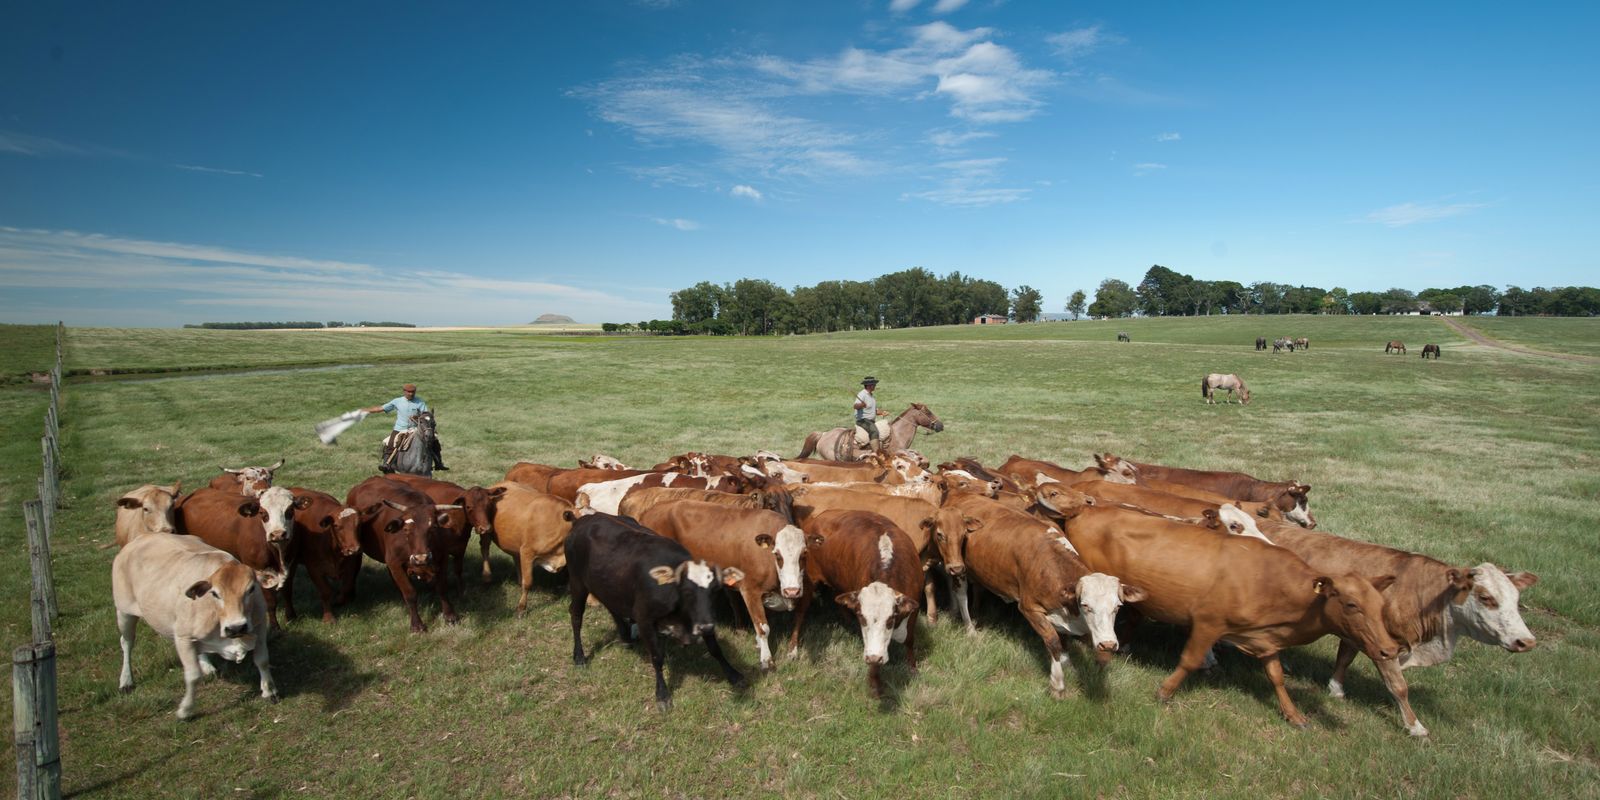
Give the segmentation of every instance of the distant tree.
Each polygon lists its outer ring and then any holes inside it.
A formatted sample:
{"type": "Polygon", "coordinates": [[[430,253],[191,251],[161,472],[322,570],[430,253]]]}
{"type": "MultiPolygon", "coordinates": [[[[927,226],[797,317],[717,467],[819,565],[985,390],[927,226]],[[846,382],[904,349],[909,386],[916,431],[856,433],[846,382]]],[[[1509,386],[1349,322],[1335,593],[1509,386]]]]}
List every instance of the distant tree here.
{"type": "Polygon", "coordinates": [[[1096,298],[1089,307],[1088,312],[1093,317],[1122,317],[1130,315],[1137,307],[1138,300],[1134,290],[1124,281],[1109,278],[1102,281],[1097,290],[1096,298]]]}
{"type": "Polygon", "coordinates": [[[1428,303],[1432,310],[1443,313],[1458,312],[1462,310],[1463,301],[1459,295],[1453,291],[1445,289],[1428,288],[1417,294],[1417,301],[1428,303]]]}
{"type": "Polygon", "coordinates": [[[1136,290],[1139,309],[1148,316],[1179,315],[1193,312],[1194,305],[1191,301],[1191,285],[1195,281],[1191,276],[1180,273],[1158,264],[1150,267],[1136,290]]]}
{"type": "Polygon", "coordinates": [[[1350,293],[1342,287],[1334,287],[1323,300],[1323,313],[1343,315],[1350,313],[1350,293]]]}
{"type": "Polygon", "coordinates": [[[1315,314],[1320,312],[1322,307],[1322,300],[1327,294],[1326,290],[1316,287],[1299,286],[1285,289],[1283,296],[1283,313],[1315,314]]]}
{"type": "Polygon", "coordinates": [[[1415,293],[1402,288],[1391,288],[1382,294],[1382,311],[1389,314],[1402,313],[1409,313],[1418,309],[1417,299],[1415,293]]]}
{"type": "Polygon", "coordinates": [[[1288,287],[1276,283],[1263,281],[1251,284],[1248,291],[1248,305],[1250,313],[1265,314],[1273,314],[1284,313],[1284,293],[1288,287]]]}
{"type": "Polygon", "coordinates": [[[1042,294],[1031,286],[1023,285],[1012,291],[1011,316],[1016,322],[1021,323],[1037,321],[1042,309],[1042,294]]]}
{"type": "Polygon", "coordinates": [[[1465,286],[1458,287],[1452,291],[1462,299],[1462,311],[1466,314],[1480,314],[1493,311],[1499,302],[1500,294],[1494,287],[1487,285],[1465,286]]]}
{"type": "Polygon", "coordinates": [[[673,319],[690,324],[698,324],[715,318],[724,300],[725,290],[710,281],[703,281],[691,287],[672,293],[670,297],[673,308],[673,319]]]}
{"type": "Polygon", "coordinates": [[[917,267],[880,276],[875,283],[881,298],[885,326],[893,328],[931,325],[942,322],[941,311],[944,304],[941,284],[930,271],[917,267]]]}
{"type": "Polygon", "coordinates": [[[1065,307],[1065,311],[1071,314],[1074,320],[1079,319],[1085,311],[1086,307],[1086,294],[1082,289],[1074,291],[1065,307]]]}
{"type": "Polygon", "coordinates": [[[1351,311],[1355,314],[1366,315],[1378,314],[1382,310],[1383,302],[1382,296],[1376,292],[1364,291],[1350,294],[1349,298],[1351,311]]]}

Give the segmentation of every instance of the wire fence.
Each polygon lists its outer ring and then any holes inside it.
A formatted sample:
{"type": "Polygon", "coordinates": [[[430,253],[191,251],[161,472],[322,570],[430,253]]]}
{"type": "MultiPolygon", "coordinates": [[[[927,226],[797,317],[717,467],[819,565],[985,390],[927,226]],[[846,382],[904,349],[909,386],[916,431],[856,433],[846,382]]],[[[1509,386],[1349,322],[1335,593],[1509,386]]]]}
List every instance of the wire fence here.
{"type": "Polygon", "coordinates": [[[54,365],[50,373],[50,400],[46,413],[41,444],[41,471],[37,487],[37,499],[22,503],[32,580],[30,596],[32,638],[29,644],[13,650],[14,730],[17,764],[17,797],[21,800],[58,800],[61,796],[61,770],[59,746],[55,645],[52,626],[58,616],[50,551],[56,515],[61,499],[60,406],[64,325],[57,322],[54,365]]]}

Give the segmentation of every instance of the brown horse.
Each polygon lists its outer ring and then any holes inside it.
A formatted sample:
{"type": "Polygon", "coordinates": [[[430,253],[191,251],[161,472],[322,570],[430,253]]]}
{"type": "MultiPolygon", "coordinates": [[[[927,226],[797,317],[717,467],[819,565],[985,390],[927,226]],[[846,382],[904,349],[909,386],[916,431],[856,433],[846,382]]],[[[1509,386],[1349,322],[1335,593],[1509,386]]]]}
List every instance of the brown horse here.
{"type": "Polygon", "coordinates": [[[1437,359],[1440,355],[1440,349],[1437,344],[1429,343],[1424,346],[1421,356],[1424,359],[1428,359],[1431,353],[1433,358],[1437,359]]]}
{"type": "MultiPolygon", "coordinates": [[[[803,459],[815,452],[822,457],[839,461],[859,461],[868,460],[872,453],[868,446],[856,445],[854,441],[855,431],[859,429],[852,426],[814,432],[807,436],[798,458],[803,459]]],[[[919,428],[925,428],[932,432],[941,432],[944,427],[942,422],[925,404],[913,403],[890,423],[890,435],[882,442],[889,453],[909,449],[919,428]]]]}
{"type": "Polygon", "coordinates": [[[1241,405],[1249,403],[1250,393],[1244,382],[1235,374],[1224,374],[1212,373],[1202,378],[1202,395],[1208,404],[1215,404],[1214,394],[1218,390],[1228,390],[1231,399],[1236,396],[1241,405]]]}
{"type": "Polygon", "coordinates": [[[1401,354],[1406,354],[1406,347],[1403,342],[1396,340],[1391,340],[1386,346],[1385,350],[1386,354],[1397,352],[1401,354]]]}
{"type": "Polygon", "coordinates": [[[1300,350],[1305,350],[1309,348],[1309,339],[1305,337],[1299,337],[1294,340],[1295,347],[1300,350]]]}

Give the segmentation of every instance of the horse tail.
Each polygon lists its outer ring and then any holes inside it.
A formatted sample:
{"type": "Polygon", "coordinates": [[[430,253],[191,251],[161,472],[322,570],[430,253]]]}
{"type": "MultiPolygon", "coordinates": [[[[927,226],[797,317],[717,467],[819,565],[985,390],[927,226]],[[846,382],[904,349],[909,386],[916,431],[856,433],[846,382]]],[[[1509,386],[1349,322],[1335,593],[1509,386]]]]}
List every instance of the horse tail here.
{"type": "Polygon", "coordinates": [[[1203,376],[1201,382],[1201,390],[1203,398],[1209,398],[1209,376],[1203,376]]]}
{"type": "Polygon", "coordinates": [[[796,458],[803,459],[811,455],[815,451],[821,432],[813,432],[807,436],[804,442],[802,450],[796,458]]]}

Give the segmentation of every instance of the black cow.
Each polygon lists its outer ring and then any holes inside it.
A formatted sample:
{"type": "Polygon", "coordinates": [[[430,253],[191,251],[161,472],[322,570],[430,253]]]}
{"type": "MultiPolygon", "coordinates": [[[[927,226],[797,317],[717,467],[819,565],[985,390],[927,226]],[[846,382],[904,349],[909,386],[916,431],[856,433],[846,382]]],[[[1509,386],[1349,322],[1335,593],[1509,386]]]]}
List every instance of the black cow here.
{"type": "Polygon", "coordinates": [[[659,536],[629,517],[595,513],[576,520],[565,542],[571,601],[570,610],[574,639],[573,660],[578,667],[587,664],[580,633],[588,597],[591,593],[609,610],[617,626],[619,638],[627,645],[635,641],[628,624],[636,624],[655,673],[657,706],[664,711],[671,708],[671,692],[663,678],[664,655],[657,639],[658,632],[674,633],[684,645],[699,634],[712,657],[721,665],[728,681],[737,688],[747,685],[746,678],[729,663],[720,648],[715,633],[712,601],[718,582],[733,586],[745,577],[737,568],[722,569],[693,559],[687,549],[675,541],[659,536]]]}

